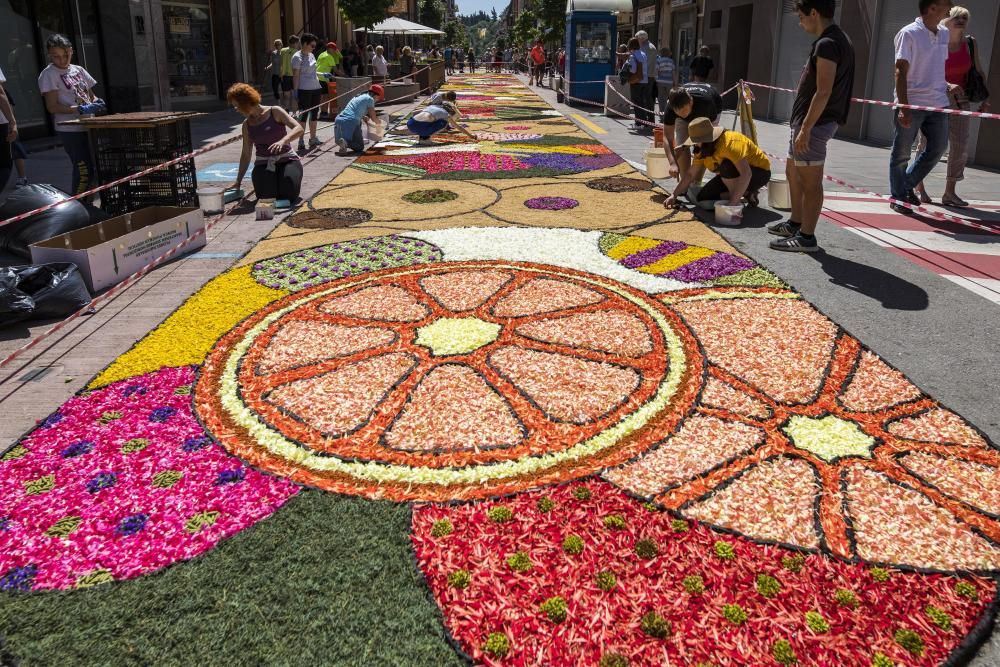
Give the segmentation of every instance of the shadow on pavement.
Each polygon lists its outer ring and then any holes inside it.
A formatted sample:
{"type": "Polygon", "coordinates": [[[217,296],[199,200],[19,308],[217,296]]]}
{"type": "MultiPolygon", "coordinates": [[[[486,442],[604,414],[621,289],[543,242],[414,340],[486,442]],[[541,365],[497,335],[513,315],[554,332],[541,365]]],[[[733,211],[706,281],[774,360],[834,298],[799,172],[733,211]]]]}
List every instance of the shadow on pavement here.
{"type": "Polygon", "coordinates": [[[842,257],[833,256],[821,250],[808,255],[817,260],[825,273],[829,276],[832,283],[860,293],[880,301],[883,307],[889,309],[915,311],[928,309],[929,299],[927,292],[922,288],[897,276],[872,266],[858,263],[842,257]]]}

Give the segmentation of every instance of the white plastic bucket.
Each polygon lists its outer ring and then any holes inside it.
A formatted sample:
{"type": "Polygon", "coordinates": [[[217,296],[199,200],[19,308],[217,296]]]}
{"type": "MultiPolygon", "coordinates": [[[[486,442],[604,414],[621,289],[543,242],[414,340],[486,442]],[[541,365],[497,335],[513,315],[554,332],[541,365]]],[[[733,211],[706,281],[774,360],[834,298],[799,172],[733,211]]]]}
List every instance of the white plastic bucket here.
{"type": "Polygon", "coordinates": [[[651,179],[664,179],[668,177],[669,171],[669,163],[663,149],[650,148],[645,154],[646,164],[646,175],[651,179]]]}
{"type": "Polygon", "coordinates": [[[791,208],[789,190],[787,181],[784,176],[777,175],[773,175],[768,186],[768,207],[786,210],[791,208]]]}
{"type": "Polygon", "coordinates": [[[742,220],[743,208],[742,204],[736,205],[731,205],[723,201],[715,203],[715,223],[723,225],[738,225],[742,220]]]}
{"type": "Polygon", "coordinates": [[[203,188],[196,191],[202,211],[207,214],[217,214],[224,210],[224,188],[203,188]]]}

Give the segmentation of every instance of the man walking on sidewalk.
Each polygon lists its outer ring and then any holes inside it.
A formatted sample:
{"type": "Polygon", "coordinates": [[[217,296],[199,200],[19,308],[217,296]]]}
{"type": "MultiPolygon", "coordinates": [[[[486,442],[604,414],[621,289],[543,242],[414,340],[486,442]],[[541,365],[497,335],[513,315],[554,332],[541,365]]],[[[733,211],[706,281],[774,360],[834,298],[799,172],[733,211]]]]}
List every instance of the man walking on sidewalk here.
{"type": "Polygon", "coordinates": [[[637,119],[643,120],[650,124],[637,123],[641,132],[650,134],[654,131],[652,125],[655,120],[655,114],[653,110],[657,97],[657,86],[655,64],[658,53],[654,44],[650,41],[646,31],[640,30],[635,35],[639,42],[640,48],[646,56],[647,65],[645,74],[646,79],[639,105],[644,109],[635,108],[634,112],[637,119]]]}
{"type": "Polygon", "coordinates": [[[814,252],[819,249],[815,232],[824,200],[823,179],[827,145],[839,127],[847,121],[854,79],[855,57],[852,43],[840,27],[833,22],[836,0],[798,0],[796,4],[801,26],[806,32],[816,37],[801,76],[790,119],[791,135],[786,170],[792,208],[790,220],[767,227],[770,233],[784,237],[770,243],[771,249],[799,252],[814,252]]]}
{"type": "MultiPolygon", "coordinates": [[[[899,31],[895,37],[895,103],[947,109],[950,105],[949,86],[945,77],[945,65],[949,52],[948,30],[938,24],[950,13],[951,0],[919,0],[920,16],[899,31]]],[[[891,194],[893,198],[919,207],[920,201],[912,189],[924,179],[938,162],[946,149],[948,137],[948,116],[935,111],[921,111],[902,108],[897,110],[894,119],[894,136],[889,170],[891,194]],[[913,144],[920,131],[926,138],[926,147],[907,168],[913,144]]],[[[909,215],[911,210],[898,204],[891,204],[892,210],[909,215]]]]}

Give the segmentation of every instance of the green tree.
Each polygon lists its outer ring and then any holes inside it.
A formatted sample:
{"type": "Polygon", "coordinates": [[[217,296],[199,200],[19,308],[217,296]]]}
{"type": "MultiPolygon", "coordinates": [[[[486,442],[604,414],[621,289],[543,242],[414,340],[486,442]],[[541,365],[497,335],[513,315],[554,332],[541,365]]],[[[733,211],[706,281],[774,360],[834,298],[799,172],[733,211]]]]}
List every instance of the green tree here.
{"type": "Polygon", "coordinates": [[[458,21],[453,20],[446,22],[442,29],[445,33],[445,43],[454,46],[468,46],[468,39],[466,30],[466,26],[458,21]]]}
{"type": "Polygon", "coordinates": [[[339,9],[346,19],[358,27],[370,28],[386,18],[386,11],[394,4],[394,0],[339,0],[339,9]]]}
{"type": "Polygon", "coordinates": [[[444,5],[442,0],[421,0],[419,7],[420,24],[436,29],[440,29],[444,19],[444,5]]]}
{"type": "Polygon", "coordinates": [[[564,0],[538,0],[536,5],[538,16],[542,24],[542,28],[545,34],[545,41],[550,44],[561,44],[565,32],[566,12],[565,14],[566,4],[564,0]]]}
{"type": "Polygon", "coordinates": [[[538,15],[532,10],[528,9],[521,12],[516,19],[512,31],[512,35],[513,43],[519,46],[523,46],[540,38],[540,32],[538,26],[538,15]]]}

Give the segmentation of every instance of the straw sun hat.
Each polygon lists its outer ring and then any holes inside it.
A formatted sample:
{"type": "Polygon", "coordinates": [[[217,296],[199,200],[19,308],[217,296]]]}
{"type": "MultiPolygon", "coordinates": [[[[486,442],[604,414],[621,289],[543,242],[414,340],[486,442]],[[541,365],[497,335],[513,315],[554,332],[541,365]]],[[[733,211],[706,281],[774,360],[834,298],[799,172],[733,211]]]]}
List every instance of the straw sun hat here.
{"type": "Polygon", "coordinates": [[[711,120],[705,117],[701,117],[691,121],[688,126],[688,139],[681,145],[684,146],[713,142],[720,137],[725,128],[713,126],[711,120]]]}

